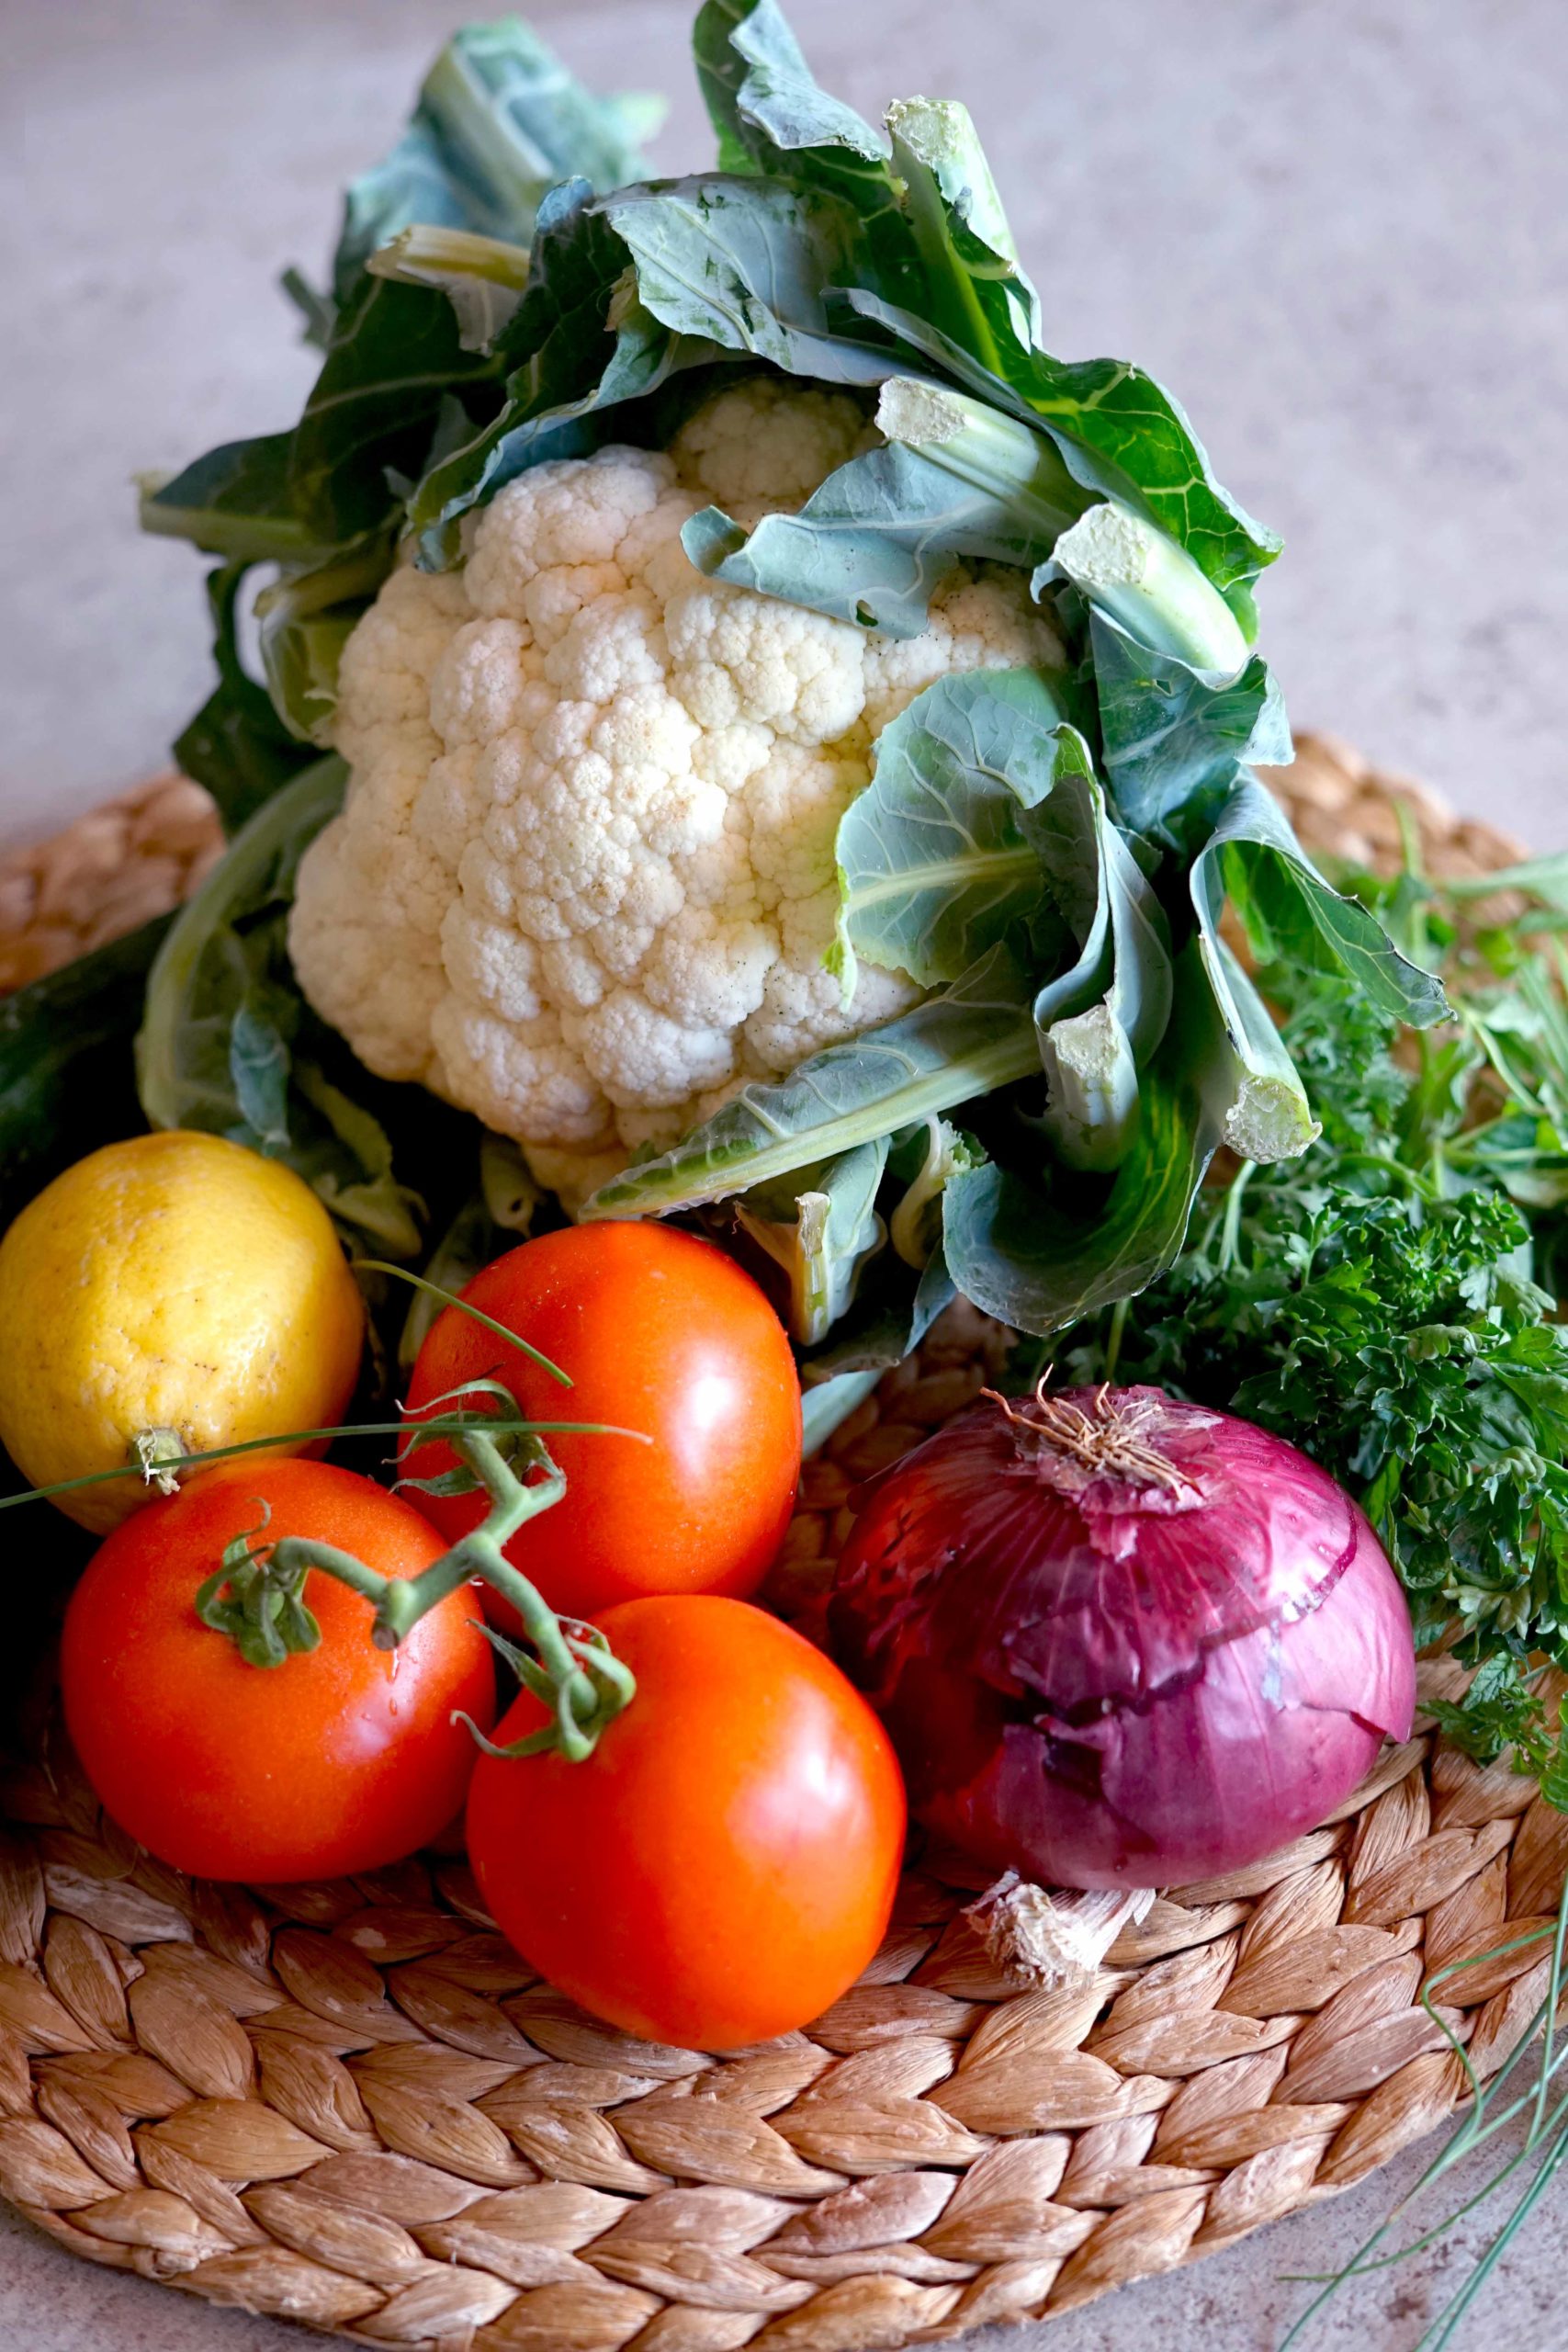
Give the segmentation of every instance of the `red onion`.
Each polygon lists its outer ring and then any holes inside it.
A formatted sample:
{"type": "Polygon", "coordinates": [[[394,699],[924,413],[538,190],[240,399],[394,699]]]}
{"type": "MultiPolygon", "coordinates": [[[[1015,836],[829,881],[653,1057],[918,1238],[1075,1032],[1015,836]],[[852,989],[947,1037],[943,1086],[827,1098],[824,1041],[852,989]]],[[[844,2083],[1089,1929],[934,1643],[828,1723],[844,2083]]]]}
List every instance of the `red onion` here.
{"type": "Polygon", "coordinates": [[[837,1574],[828,1621],[835,1652],[886,1719],[905,1767],[914,1813],[992,1871],[1080,1889],[1177,1885],[1244,1867],[1322,1820],[1365,1776],[1385,1736],[1408,1736],[1415,1697],[1413,1642],[1404,1594],[1365,1514],[1323,1469],[1284,1441],[1240,1419],[1139,1387],[979,1401],[868,1488],[837,1574]]]}

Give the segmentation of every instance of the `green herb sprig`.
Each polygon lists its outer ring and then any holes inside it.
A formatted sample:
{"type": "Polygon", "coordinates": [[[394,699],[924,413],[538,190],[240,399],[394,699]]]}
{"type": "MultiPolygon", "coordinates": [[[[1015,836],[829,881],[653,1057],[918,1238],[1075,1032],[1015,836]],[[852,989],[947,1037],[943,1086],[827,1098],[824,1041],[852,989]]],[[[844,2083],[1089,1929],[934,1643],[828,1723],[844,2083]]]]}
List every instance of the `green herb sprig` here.
{"type": "Polygon", "coordinates": [[[1568,1893],[1565,1887],[1555,1921],[1438,1971],[1423,1989],[1422,2003],[1444,2033],[1468,2081],[1469,2110],[1414,2186],[1339,2272],[1305,2275],[1321,2289],[1288,2332],[1280,2352],[1287,2352],[1304,2338],[1314,2319],[1340,2287],[1401,2263],[1432,2246],[1464,2215],[1483,2205],[1506,2183],[1522,2181],[1515,2204],[1446,2306],[1426,2328],[1413,2352],[1445,2352],[1508,2248],[1568,2158],[1568,2101],[1560,2080],[1568,2048],[1562,2037],[1563,1959],[1568,1938],[1568,1893]],[[1506,1953],[1533,1949],[1547,1964],[1542,1997],[1512,2053],[1491,2083],[1480,2081],[1461,2043],[1435,2005],[1445,1985],[1506,1953]],[[1392,2250],[1385,2243],[1453,2169],[1523,2122],[1519,2144],[1460,2206],[1392,2250]]]}
{"type": "Polygon", "coordinates": [[[1463,1700],[1434,1707],[1442,1728],[1469,1754],[1486,1761],[1508,1749],[1568,1805],[1568,1724],[1541,1703],[1542,1661],[1568,1668],[1568,1329],[1557,1320],[1568,1207],[1568,966],[1558,933],[1568,925],[1568,860],[1538,862],[1528,878],[1540,901],[1520,923],[1477,933],[1465,920],[1472,887],[1444,888],[1410,866],[1392,883],[1362,874],[1338,876],[1376,907],[1406,954],[1446,975],[1457,1011],[1451,1023],[1424,1033],[1400,1027],[1344,979],[1281,964],[1258,974],[1324,1131],[1301,1159],[1267,1167],[1233,1163],[1204,1190],[1182,1257],[1123,1314],[1103,1319],[1062,1364],[1072,1376],[1149,1380],[1241,1413],[1303,1444],[1362,1500],[1406,1587],[1418,1644],[1446,1639],[1474,1673],[1463,1700]]]}

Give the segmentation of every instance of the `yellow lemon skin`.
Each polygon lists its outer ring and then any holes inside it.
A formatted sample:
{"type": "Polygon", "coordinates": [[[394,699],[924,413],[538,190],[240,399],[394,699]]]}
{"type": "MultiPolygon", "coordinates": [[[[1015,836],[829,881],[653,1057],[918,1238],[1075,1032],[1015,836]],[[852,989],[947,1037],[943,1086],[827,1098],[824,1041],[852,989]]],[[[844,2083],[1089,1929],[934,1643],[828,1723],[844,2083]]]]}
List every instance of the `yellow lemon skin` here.
{"type": "MultiPolygon", "coordinates": [[[[65,1170],[21,1212],[0,1242],[0,1440],[23,1475],[37,1487],[123,1466],[140,1432],[173,1431],[186,1453],[339,1422],[355,1387],[365,1333],[361,1298],[328,1214],[308,1185],[288,1168],[211,1134],[172,1130],[110,1144],[65,1170]]],[[[136,1477],[62,1495],[58,1505],[84,1527],[107,1532],[156,1492],[136,1477]]]]}

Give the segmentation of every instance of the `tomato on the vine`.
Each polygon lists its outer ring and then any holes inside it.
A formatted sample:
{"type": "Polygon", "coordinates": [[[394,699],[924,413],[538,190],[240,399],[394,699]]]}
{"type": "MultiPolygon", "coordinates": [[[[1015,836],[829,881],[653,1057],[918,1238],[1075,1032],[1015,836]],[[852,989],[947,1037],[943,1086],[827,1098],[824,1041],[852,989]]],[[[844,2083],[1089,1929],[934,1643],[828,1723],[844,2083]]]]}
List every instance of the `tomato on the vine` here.
{"type": "MultiPolygon", "coordinates": [[[[429,1330],[412,1377],[408,1408],[411,1421],[476,1378],[501,1378],[528,1418],[611,1424],[649,1436],[648,1446],[612,1435],[558,1435],[546,1440],[567,1479],[565,1498],[527,1524],[507,1553],[556,1610],[581,1619],[640,1594],[707,1592],[743,1596],[754,1591],[777,1552],[792,1511],[802,1454],[799,1385],[786,1335],[761,1289],[723,1252],[685,1232],[655,1223],[608,1222],[567,1228],[521,1245],[479,1272],[462,1296],[541,1351],[570,1377],[570,1390],[460,1308],[447,1307],[429,1330]]],[[[485,1515],[484,1496],[430,1496],[421,1505],[451,1542],[470,1532],[485,1515]]],[[[453,1467],[451,1448],[440,1442],[412,1448],[402,1466],[409,1476],[426,1478],[453,1467]]],[[[486,1602],[498,1623],[516,1622],[490,1596],[486,1602]]]]}
{"type": "MultiPolygon", "coordinates": [[[[651,2040],[718,2051],[768,2039],[809,2021],[845,1991],[871,1960],[886,1928],[900,1867],[905,1825],[904,1790],[893,1749],[874,1714],[830,1660],[775,1618],[741,1601],[704,1595],[641,1599],[605,1611],[598,1622],[614,1652],[636,1675],[637,1693],[581,1762],[553,1752],[479,1760],[466,1816],[470,1859],[489,1911],[525,1959],[582,2007],[619,2027],[651,2040]]],[[[525,1738],[547,1721],[542,1702],[524,1692],[495,1735],[502,1743],[525,1738]]]]}
{"type": "Polygon", "coordinates": [[[104,1541],[71,1597],[63,1629],[61,1674],[66,1724],[89,1778],[110,1815],[153,1855],[196,1876],[269,1882],[331,1876],[378,1867],[412,1851],[445,1827],[461,1805],[478,1751],[456,1709],[488,1726],[496,1706],[493,1660],[468,1589],[448,1596],[420,1620],[393,1654],[372,1646],[370,1603],[324,1573],[309,1572],[302,1597],[321,1626],[320,1645],[268,1668],[248,1664],[231,1640],[199,1619],[195,1597],[233,1538],[265,1526],[256,1540],[313,1536],[393,1577],[415,1576],[443,1554],[443,1540],[416,1509],[364,1476],[315,1460],[267,1457],[213,1465],[170,1498],[147,1505],[104,1541]]]}

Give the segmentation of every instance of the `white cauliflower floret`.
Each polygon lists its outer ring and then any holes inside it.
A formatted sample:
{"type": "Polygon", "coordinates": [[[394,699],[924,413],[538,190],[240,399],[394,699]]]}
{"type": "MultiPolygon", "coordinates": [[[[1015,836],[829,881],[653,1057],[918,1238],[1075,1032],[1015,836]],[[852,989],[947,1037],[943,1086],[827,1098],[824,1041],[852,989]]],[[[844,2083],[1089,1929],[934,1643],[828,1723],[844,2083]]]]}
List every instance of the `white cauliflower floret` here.
{"type": "Polygon", "coordinates": [[[780,739],[818,745],[842,737],[855,727],[864,707],[864,649],[859,628],[787,603],[704,579],[687,566],[691,584],[670,596],[665,616],[673,689],[702,727],[725,729],[739,720],[768,727],[780,739]]]}
{"type": "Polygon", "coordinates": [[[1021,595],[1020,573],[1001,566],[979,565],[953,575],[933,595],[925,629],[912,639],[868,639],[866,647],[864,718],[874,738],[922,691],[941,676],[1033,660],[1060,661],[1060,644],[1045,617],[1021,595]],[[1019,648],[1022,639],[1027,647],[998,655],[998,646],[1019,648]]]}
{"type": "MultiPolygon", "coordinates": [[[[547,602],[552,614],[627,583],[615,558],[634,521],[649,513],[675,481],[675,469],[671,457],[617,447],[604,447],[589,458],[547,461],[504,487],[478,521],[463,577],[473,611],[500,617],[525,611],[530,591],[544,574],[573,587],[582,573],[583,595],[547,602]]],[[[536,631],[547,643],[558,628],[536,631]]]]}
{"type": "Polygon", "coordinates": [[[292,911],[289,945],[299,970],[310,972],[310,999],[323,1019],[348,1036],[364,1062],[386,1077],[434,1084],[439,1081],[431,1031],[435,1012],[450,991],[438,941],[399,922],[395,929],[396,954],[389,955],[388,925],[366,889],[359,844],[341,821],[327,828],[311,848],[311,887],[292,911]]]}
{"type": "Polygon", "coordinates": [[[638,988],[617,988],[588,1013],[565,1016],[563,1025],[612,1103],[626,1108],[666,1109],[701,1089],[720,1084],[733,1075],[737,1058],[733,1032],[672,1017],[653,1005],[638,988]]]}
{"type": "Polygon", "coordinates": [[[701,1025],[732,1031],[739,1028],[761,1001],[768,977],[780,956],[780,941],[776,928],[759,921],[749,921],[738,908],[724,910],[692,903],[662,932],[642,967],[638,984],[645,997],[666,1012],[701,1025]]]}
{"type": "Polygon", "coordinates": [[[878,445],[882,437],[856,401],[820,387],[806,387],[780,377],[749,378],[710,398],[676,435],[670,452],[682,479],[699,485],[708,503],[717,504],[748,527],[765,512],[792,510],[804,503],[833,469],[878,445]]]}
{"type": "Polygon", "coordinates": [[[815,1050],[902,1012],[921,993],[908,977],[862,963],[850,1003],[826,964],[838,914],[833,848],[840,816],[868,781],[874,737],[925,686],[950,672],[1060,659],[1060,648],[1018,572],[984,565],[961,569],[938,595],[922,634],[898,641],[697,574],[678,537],[689,515],[715,502],[743,522],[797,507],[828,473],[877,439],[857,396],[763,376],[722,390],[685,423],[667,454],[615,446],[525,472],[465,526],[466,562],[447,575],[396,571],[350,639],[342,662],[336,741],[352,771],[345,808],[302,859],[289,942],[306,995],[377,1072],[423,1082],[524,1144],[538,1175],[575,1205],[640,1146],[666,1147],[752,1079],[780,1076],[815,1050]]]}
{"type": "Polygon", "coordinates": [[[839,820],[871,778],[867,759],[837,757],[784,744],[747,786],[744,804],[750,820],[751,861],[762,903],[769,908],[809,899],[835,880],[835,843],[839,820]]]}
{"type": "Polygon", "coordinates": [[[834,942],[839,904],[836,886],[831,883],[812,894],[784,901],[781,910],[781,956],[769,976],[761,1007],[746,1023],[745,1041],[750,1061],[765,1071],[788,1067],[837,1040],[892,1018],[919,1000],[921,991],[905,976],[859,961],[854,991],[846,1009],[838,978],[826,967],[834,942]]]}
{"type": "Polygon", "coordinates": [[[528,1103],[530,1119],[547,1128],[551,1138],[562,1147],[593,1149],[607,1125],[607,1103],[577,1048],[565,1039],[563,1021],[551,1014],[515,1023],[478,1010],[453,989],[442,999],[432,1017],[432,1042],[439,1057],[444,1090],[498,1133],[515,1125],[517,1103],[528,1103]]]}

